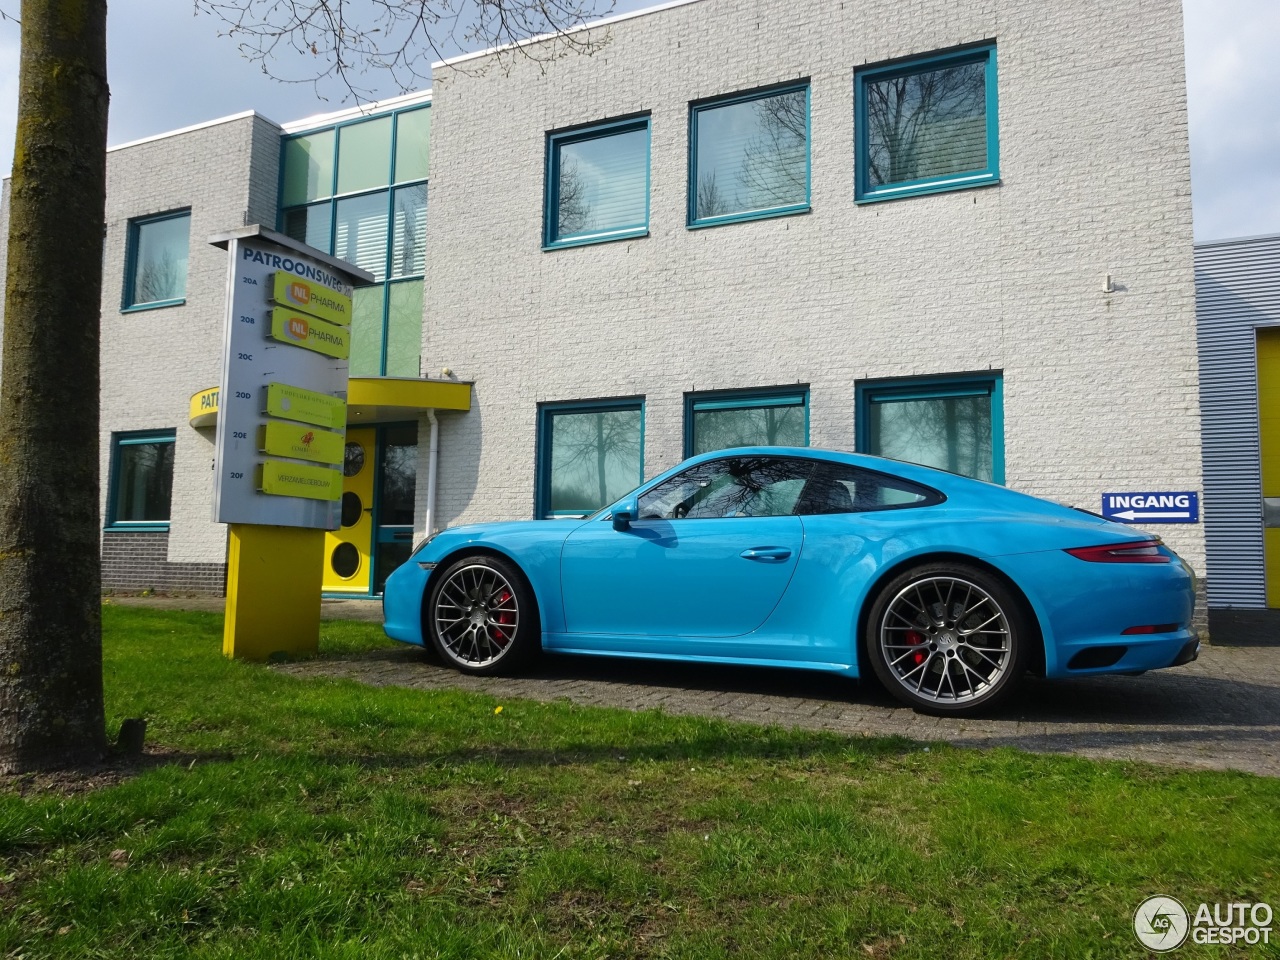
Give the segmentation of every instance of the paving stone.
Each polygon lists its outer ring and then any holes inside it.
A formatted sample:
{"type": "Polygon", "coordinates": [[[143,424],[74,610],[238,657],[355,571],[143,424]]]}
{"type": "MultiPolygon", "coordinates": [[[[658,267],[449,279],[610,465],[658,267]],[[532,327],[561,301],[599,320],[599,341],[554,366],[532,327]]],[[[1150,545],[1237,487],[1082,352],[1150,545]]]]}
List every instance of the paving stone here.
{"type": "MultiPolygon", "coordinates": [[[[981,748],[1001,747],[1210,769],[1234,769],[1266,776],[1280,776],[1280,644],[1266,647],[1206,646],[1197,662],[1136,677],[1095,677],[1061,681],[1029,680],[1006,707],[994,715],[966,720],[924,716],[901,706],[874,685],[796,670],[757,669],[583,657],[545,656],[525,677],[469,678],[429,661],[416,647],[395,648],[344,659],[325,659],[279,665],[273,668],[296,676],[326,676],[427,690],[456,689],[483,692],[497,697],[569,702],[765,723],[811,730],[833,730],[852,735],[893,735],[981,748]]],[[[325,616],[376,617],[376,604],[347,601],[326,608],[325,616]]],[[[171,598],[141,598],[150,606],[182,606],[171,598]]]]}

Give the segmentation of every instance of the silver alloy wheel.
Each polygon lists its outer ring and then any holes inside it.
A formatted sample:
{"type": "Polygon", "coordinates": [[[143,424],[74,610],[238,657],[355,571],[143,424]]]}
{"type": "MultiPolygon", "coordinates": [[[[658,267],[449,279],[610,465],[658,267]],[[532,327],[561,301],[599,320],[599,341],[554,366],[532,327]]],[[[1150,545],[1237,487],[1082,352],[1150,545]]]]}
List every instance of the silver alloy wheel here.
{"type": "Polygon", "coordinates": [[[881,653],[892,677],[909,693],[934,703],[949,704],[971,703],[989,693],[1009,670],[1013,655],[1010,625],[1005,612],[987,591],[967,579],[951,576],[935,576],[913,581],[898,592],[888,603],[879,630],[881,653]]]}
{"type": "Polygon", "coordinates": [[[472,667],[483,667],[499,661],[510,649],[520,625],[520,611],[514,587],[501,572],[486,564],[472,563],[452,571],[436,593],[433,616],[438,638],[445,653],[460,664],[472,667]]]}

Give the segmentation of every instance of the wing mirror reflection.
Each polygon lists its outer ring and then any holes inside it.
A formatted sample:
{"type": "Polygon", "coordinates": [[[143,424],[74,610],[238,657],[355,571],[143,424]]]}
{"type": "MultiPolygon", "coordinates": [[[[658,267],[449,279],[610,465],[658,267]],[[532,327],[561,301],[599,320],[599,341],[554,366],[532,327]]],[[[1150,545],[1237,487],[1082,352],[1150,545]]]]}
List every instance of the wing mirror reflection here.
{"type": "Polygon", "coordinates": [[[630,497],[619,502],[612,511],[612,522],[614,530],[623,531],[628,530],[632,522],[637,519],[639,514],[638,499],[634,497],[630,497]]]}

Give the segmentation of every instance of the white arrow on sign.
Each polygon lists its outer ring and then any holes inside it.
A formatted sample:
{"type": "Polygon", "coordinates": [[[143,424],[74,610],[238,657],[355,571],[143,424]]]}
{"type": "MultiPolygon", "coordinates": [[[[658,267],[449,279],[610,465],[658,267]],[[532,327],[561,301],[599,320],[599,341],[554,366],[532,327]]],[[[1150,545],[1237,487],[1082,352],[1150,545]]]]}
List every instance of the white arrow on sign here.
{"type": "Polygon", "coordinates": [[[1127,520],[1146,519],[1190,519],[1190,512],[1138,512],[1130,510],[1113,514],[1114,518],[1115,517],[1127,520]]]}

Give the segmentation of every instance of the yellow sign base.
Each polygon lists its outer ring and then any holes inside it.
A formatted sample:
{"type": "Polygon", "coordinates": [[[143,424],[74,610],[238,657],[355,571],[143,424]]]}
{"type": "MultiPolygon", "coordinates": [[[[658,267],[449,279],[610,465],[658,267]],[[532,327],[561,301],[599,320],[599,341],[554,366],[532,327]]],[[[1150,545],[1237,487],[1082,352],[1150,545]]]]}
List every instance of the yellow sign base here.
{"type": "Polygon", "coordinates": [[[261,661],[278,654],[314,653],[318,650],[324,530],[247,524],[230,524],[223,652],[227,657],[261,661]]]}

